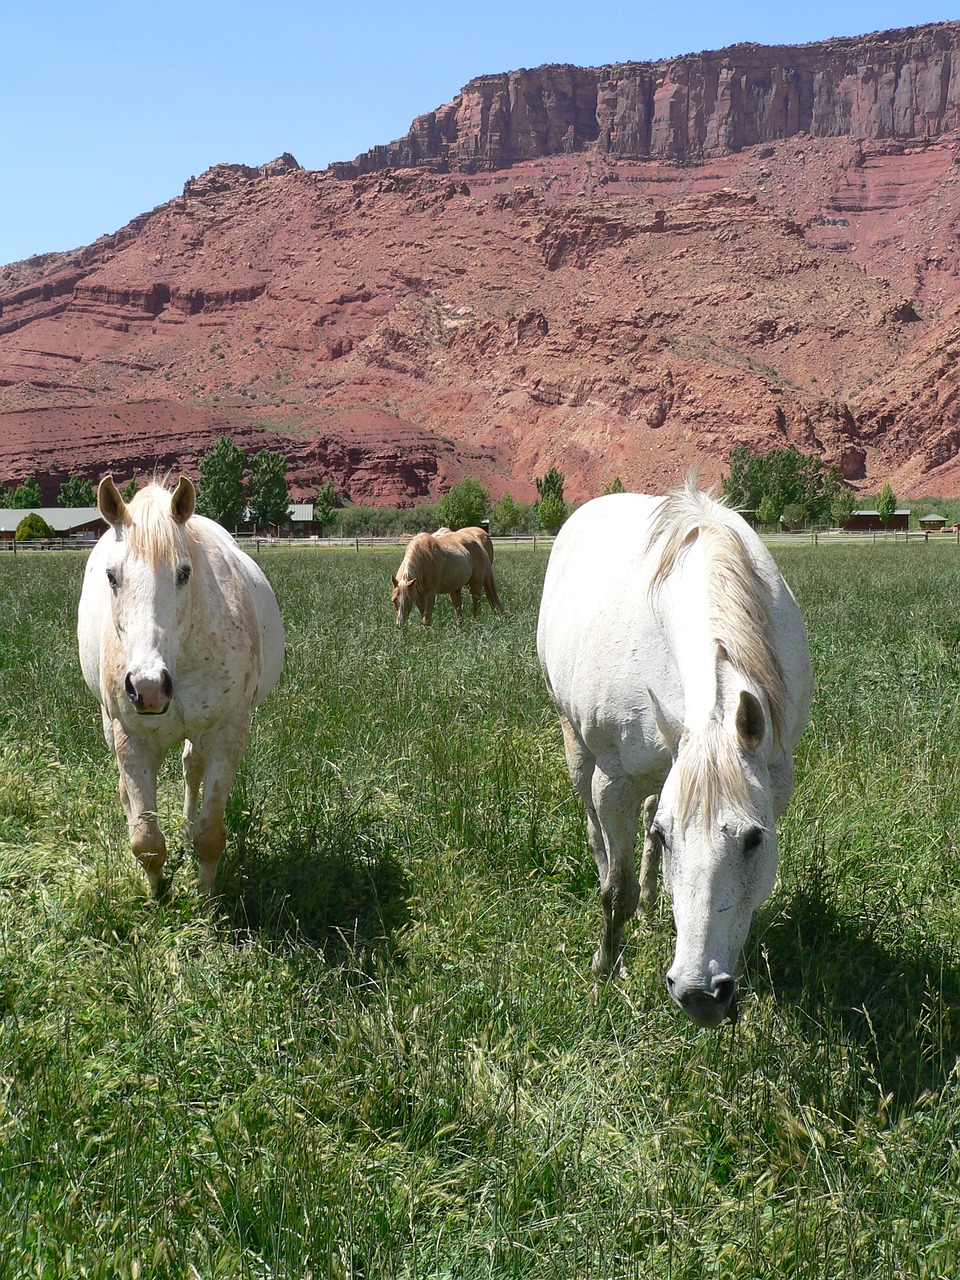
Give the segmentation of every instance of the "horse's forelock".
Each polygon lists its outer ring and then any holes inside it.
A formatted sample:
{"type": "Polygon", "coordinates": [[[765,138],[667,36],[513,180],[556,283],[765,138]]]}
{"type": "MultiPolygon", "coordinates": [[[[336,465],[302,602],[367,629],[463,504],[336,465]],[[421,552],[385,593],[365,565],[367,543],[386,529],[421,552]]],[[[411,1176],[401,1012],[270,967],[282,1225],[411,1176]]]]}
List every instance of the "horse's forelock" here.
{"type": "Polygon", "coordinates": [[[192,561],[196,541],[189,521],[181,524],[174,519],[171,512],[171,495],[162,485],[151,484],[139,489],[127,505],[127,519],[124,526],[124,539],[129,542],[131,549],[152,567],[173,563],[186,553],[192,561]]]}
{"type": "Polygon", "coordinates": [[[719,720],[711,719],[685,740],[674,767],[676,786],[675,817],[682,831],[697,812],[705,829],[713,828],[719,820],[721,808],[734,810],[745,815],[749,813],[749,794],[745,772],[736,745],[719,720]]]}

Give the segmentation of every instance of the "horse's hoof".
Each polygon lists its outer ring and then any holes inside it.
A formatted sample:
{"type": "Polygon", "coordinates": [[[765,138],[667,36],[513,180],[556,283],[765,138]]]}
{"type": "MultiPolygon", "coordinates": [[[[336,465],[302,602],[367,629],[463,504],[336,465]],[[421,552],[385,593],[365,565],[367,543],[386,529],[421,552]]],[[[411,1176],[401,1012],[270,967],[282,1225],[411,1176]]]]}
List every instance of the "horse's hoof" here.
{"type": "Polygon", "coordinates": [[[150,876],[150,891],[152,899],[159,904],[166,901],[169,896],[173,882],[172,876],[163,875],[155,879],[150,876]]]}
{"type": "Polygon", "coordinates": [[[624,961],[622,952],[614,959],[604,952],[602,948],[598,948],[594,955],[592,962],[592,971],[595,978],[598,982],[604,982],[612,980],[626,980],[628,971],[624,961]]]}

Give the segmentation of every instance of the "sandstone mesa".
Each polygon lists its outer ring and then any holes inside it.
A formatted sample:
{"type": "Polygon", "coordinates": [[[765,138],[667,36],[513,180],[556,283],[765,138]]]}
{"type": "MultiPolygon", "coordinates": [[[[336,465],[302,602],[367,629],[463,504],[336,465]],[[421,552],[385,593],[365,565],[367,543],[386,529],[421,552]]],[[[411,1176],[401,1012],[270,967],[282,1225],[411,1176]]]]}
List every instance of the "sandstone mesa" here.
{"type": "Polygon", "coordinates": [[[49,500],[69,475],[195,467],[197,455],[227,431],[245,448],[276,447],[288,454],[293,495],[308,498],[329,476],[352,501],[408,504],[439,493],[465,473],[481,477],[495,495],[533,496],[533,478],[556,464],[566,475],[568,497],[586,499],[619,475],[629,488],[660,488],[698,461],[706,478],[717,478],[732,445],[789,445],[818,452],[865,490],[889,480],[902,495],[955,493],[960,477],[957,371],[960,337],[960,22],[788,48],[743,45],[661,62],[599,68],[545,67],[474,79],[453,102],[415,120],[406,137],[322,172],[304,171],[289,154],[259,168],[224,163],[187,182],[181,195],[85,248],[0,267],[0,479],[37,475],[49,500]]]}

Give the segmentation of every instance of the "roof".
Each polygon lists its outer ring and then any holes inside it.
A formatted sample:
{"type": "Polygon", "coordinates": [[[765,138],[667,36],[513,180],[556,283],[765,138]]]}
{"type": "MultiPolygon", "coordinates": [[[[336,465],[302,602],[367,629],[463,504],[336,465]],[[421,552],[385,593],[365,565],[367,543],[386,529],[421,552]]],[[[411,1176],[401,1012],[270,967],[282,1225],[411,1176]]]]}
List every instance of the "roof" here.
{"type": "MultiPolygon", "coordinates": [[[[874,509],[857,509],[852,512],[852,516],[871,516],[879,518],[879,512],[874,509]]],[[[909,516],[909,509],[896,509],[893,514],[897,516],[909,516]]]]}
{"type": "Polygon", "coordinates": [[[314,517],[314,504],[310,503],[291,503],[288,509],[290,520],[297,522],[312,522],[314,517]]]}
{"type": "Polygon", "coordinates": [[[58,534],[66,534],[98,521],[106,529],[106,523],[96,506],[75,508],[53,507],[27,508],[0,508],[0,533],[14,533],[24,517],[32,512],[38,515],[58,534]]]}
{"type": "Polygon", "coordinates": [[[919,523],[928,522],[946,522],[946,518],[945,516],[933,513],[928,513],[919,517],[919,523]]]}

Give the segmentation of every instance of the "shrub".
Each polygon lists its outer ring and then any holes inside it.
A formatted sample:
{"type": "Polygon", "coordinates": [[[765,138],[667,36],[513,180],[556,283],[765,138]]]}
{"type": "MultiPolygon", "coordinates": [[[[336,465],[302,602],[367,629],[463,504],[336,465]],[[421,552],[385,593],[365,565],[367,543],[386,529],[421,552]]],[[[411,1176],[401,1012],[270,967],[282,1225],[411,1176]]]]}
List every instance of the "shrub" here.
{"type": "Polygon", "coordinates": [[[47,522],[35,512],[31,512],[21,520],[16,529],[15,536],[15,541],[24,541],[43,538],[50,538],[56,536],[55,532],[47,522]]]}

